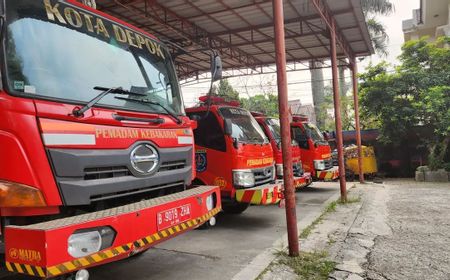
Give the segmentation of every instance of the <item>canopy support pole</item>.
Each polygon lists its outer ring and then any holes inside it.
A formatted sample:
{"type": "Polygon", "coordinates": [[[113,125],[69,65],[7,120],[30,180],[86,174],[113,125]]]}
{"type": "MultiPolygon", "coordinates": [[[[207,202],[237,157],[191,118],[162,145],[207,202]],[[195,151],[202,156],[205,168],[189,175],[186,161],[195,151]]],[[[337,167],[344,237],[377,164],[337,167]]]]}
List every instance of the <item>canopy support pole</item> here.
{"type": "Polygon", "coordinates": [[[340,105],[340,99],[338,79],[337,53],[336,48],[336,28],[334,22],[332,22],[330,30],[330,42],[332,71],[334,106],[335,117],[336,135],[338,156],[339,170],[339,176],[341,199],[342,203],[347,201],[347,195],[345,173],[345,169],[343,149],[343,140],[341,116],[340,105]]]}
{"type": "Polygon", "coordinates": [[[357,63],[355,57],[351,57],[351,66],[353,90],[354,106],[355,122],[356,138],[358,153],[358,163],[359,181],[360,183],[364,183],[364,176],[362,164],[362,150],[361,135],[360,126],[359,111],[358,88],[358,83],[357,74],[358,72],[357,67],[357,63]]]}
{"type": "Polygon", "coordinates": [[[279,110],[281,130],[281,134],[284,180],[284,192],[286,217],[288,236],[289,256],[299,256],[299,239],[297,226],[295,189],[293,179],[292,153],[288,101],[288,89],[287,84],[286,61],[285,39],[284,26],[283,0],[272,0],[273,10],[275,41],[276,61],[279,110]]]}

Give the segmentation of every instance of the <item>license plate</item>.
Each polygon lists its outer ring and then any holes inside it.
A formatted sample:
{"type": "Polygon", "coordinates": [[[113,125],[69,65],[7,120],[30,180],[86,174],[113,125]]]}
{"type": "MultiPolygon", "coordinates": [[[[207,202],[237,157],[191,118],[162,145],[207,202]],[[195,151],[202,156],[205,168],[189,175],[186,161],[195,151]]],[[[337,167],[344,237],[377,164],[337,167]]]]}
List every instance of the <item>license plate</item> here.
{"type": "Polygon", "coordinates": [[[157,213],[157,223],[158,231],[169,228],[176,225],[186,221],[190,219],[191,215],[191,204],[187,204],[182,206],[174,208],[157,213]]]}

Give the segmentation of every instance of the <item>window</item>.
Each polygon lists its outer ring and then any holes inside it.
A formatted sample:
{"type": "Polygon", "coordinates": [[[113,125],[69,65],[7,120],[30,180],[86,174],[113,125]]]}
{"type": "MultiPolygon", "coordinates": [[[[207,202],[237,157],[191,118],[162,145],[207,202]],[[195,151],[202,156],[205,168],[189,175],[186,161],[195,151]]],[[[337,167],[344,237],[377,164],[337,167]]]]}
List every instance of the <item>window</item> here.
{"type": "Polygon", "coordinates": [[[267,139],[263,131],[254,118],[247,110],[239,108],[231,107],[223,107],[218,110],[223,118],[224,119],[230,119],[232,123],[232,133],[231,137],[235,139],[240,142],[248,143],[252,143],[263,144],[267,143],[267,139]]]}
{"type": "Polygon", "coordinates": [[[218,121],[216,116],[211,112],[205,117],[206,112],[192,112],[186,114],[192,118],[192,116],[196,115],[201,118],[198,121],[198,127],[194,131],[195,143],[200,146],[224,152],[226,151],[226,145],[224,133],[220,124],[218,121]]]}
{"type": "Polygon", "coordinates": [[[293,139],[297,141],[301,149],[309,149],[308,139],[306,133],[301,128],[296,126],[293,126],[291,127],[292,131],[293,139]]]}

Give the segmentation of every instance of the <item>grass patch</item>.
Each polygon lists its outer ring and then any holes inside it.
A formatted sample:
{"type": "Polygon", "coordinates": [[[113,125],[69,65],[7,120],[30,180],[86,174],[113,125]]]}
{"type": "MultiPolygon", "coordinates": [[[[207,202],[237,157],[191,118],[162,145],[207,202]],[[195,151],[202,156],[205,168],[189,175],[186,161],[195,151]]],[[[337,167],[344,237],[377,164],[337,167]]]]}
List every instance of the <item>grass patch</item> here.
{"type": "Polygon", "coordinates": [[[342,205],[342,204],[346,204],[359,203],[361,201],[361,197],[360,196],[357,196],[353,197],[348,197],[346,202],[344,202],[340,200],[337,202],[342,205]]]}
{"type": "Polygon", "coordinates": [[[337,203],[338,202],[334,201],[327,206],[322,214],[308,226],[302,231],[299,237],[303,239],[306,239],[311,233],[314,228],[320,223],[321,223],[325,215],[326,215],[329,213],[335,212],[337,204],[337,203]]]}
{"type": "Polygon", "coordinates": [[[268,272],[271,271],[272,267],[274,266],[274,262],[273,262],[261,272],[255,280],[262,280],[264,275],[268,272]]]}
{"type": "Polygon", "coordinates": [[[278,263],[284,265],[288,266],[298,275],[300,279],[310,280],[327,280],[330,273],[335,270],[336,263],[327,259],[327,255],[326,252],[313,252],[315,253],[300,252],[300,255],[297,257],[290,257],[286,252],[282,252],[278,254],[278,263]]]}

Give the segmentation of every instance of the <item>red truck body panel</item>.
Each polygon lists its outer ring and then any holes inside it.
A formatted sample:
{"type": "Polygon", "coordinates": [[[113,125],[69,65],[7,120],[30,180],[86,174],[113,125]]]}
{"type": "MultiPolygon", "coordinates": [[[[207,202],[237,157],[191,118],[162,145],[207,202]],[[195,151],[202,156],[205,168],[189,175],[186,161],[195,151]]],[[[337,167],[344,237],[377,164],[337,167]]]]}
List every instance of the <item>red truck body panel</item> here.
{"type": "MultiPolygon", "coordinates": [[[[199,139],[195,139],[196,147],[197,179],[203,183],[208,185],[210,184],[220,186],[222,196],[228,198],[236,199],[241,202],[256,204],[272,204],[280,201],[282,194],[281,189],[283,184],[279,182],[271,184],[265,184],[252,189],[240,189],[234,186],[232,170],[245,169],[252,169],[267,168],[273,166],[275,161],[270,143],[261,144],[241,143],[234,144],[230,136],[226,135],[225,136],[222,131],[222,136],[225,140],[225,149],[222,151],[217,149],[205,147],[199,144],[199,139]],[[272,201],[272,197],[277,198],[272,201]]],[[[224,121],[218,110],[224,107],[230,107],[230,105],[213,104],[210,108],[209,114],[214,115],[223,132],[224,127],[224,121]]],[[[201,115],[207,112],[206,106],[185,109],[189,115],[197,113],[201,115]]]]}
{"type": "MultiPolygon", "coordinates": [[[[332,163],[331,147],[327,144],[321,143],[315,143],[309,136],[307,139],[307,148],[300,146],[301,155],[303,167],[305,171],[310,173],[314,179],[319,180],[324,180],[329,181],[337,179],[339,176],[338,167],[329,166],[324,170],[316,170],[314,166],[314,160],[325,160],[332,163]]],[[[304,126],[307,121],[299,120],[295,122],[295,118],[293,123],[291,123],[291,128],[296,127],[302,130],[306,136],[306,131],[304,126]]]]}
{"type": "Polygon", "coordinates": [[[218,213],[221,209],[220,194],[217,187],[202,186],[182,193],[135,203],[135,204],[53,221],[27,226],[12,226],[6,227],[5,235],[6,249],[6,263],[8,270],[24,274],[48,278],[58,276],[69,272],[102,264],[125,258],[132,254],[142,251],[165,240],[197,227],[218,213]],[[75,230],[93,228],[107,226],[113,228],[116,234],[113,244],[108,248],[99,252],[80,258],[74,258],[67,252],[67,240],[75,230]],[[159,227],[157,217],[159,213],[181,206],[179,205],[190,205],[190,213],[178,221],[174,220],[170,226],[159,227]],[[214,194],[216,198],[216,204],[213,209],[207,209],[205,201],[207,196],[214,194]]]}
{"type": "MultiPolygon", "coordinates": [[[[261,127],[266,135],[269,139],[271,144],[275,161],[277,165],[282,165],[283,163],[282,155],[282,151],[279,147],[273,135],[268,126],[267,121],[268,117],[258,113],[254,113],[254,116],[258,123],[261,127]]],[[[312,178],[310,172],[306,171],[300,176],[296,176],[294,173],[294,185],[297,189],[308,185],[312,182],[312,178]]],[[[301,151],[298,145],[291,145],[292,153],[292,160],[293,164],[298,164],[303,166],[301,151]]],[[[281,178],[283,176],[277,175],[281,178]]]]}

